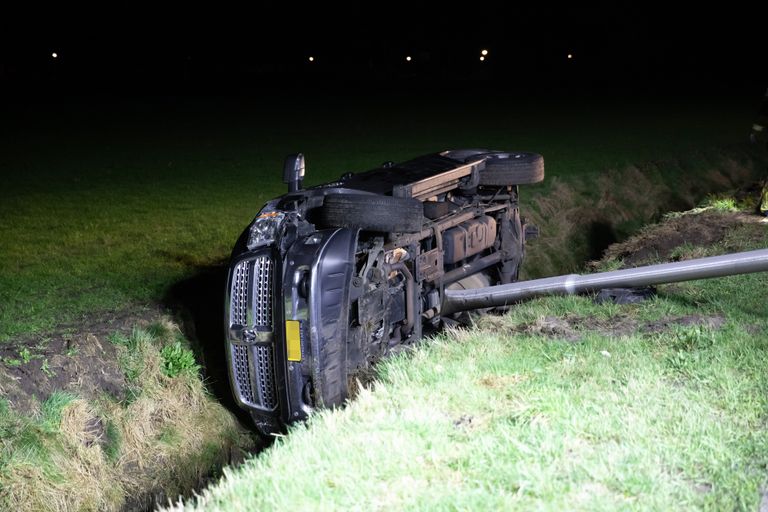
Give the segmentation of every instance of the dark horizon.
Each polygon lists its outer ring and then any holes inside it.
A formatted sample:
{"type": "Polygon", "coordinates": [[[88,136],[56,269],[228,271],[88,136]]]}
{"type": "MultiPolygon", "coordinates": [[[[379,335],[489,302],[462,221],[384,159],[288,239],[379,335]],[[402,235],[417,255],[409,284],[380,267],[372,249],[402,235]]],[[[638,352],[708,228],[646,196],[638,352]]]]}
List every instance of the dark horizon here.
{"type": "Polygon", "coordinates": [[[104,94],[172,95],[177,94],[246,94],[250,91],[339,87],[364,93],[368,90],[421,88],[437,90],[475,83],[495,90],[574,91],[629,91],[662,94],[672,91],[697,93],[701,91],[758,94],[768,86],[768,68],[760,16],[748,11],[690,13],[688,8],[656,10],[639,4],[618,5],[600,2],[588,7],[519,7],[512,11],[487,12],[478,6],[478,14],[435,11],[425,7],[399,5],[364,19],[349,21],[339,17],[329,24],[321,23],[321,14],[332,16],[316,7],[293,13],[270,7],[247,13],[228,11],[129,11],[113,13],[90,13],[87,18],[68,11],[36,13],[16,18],[9,16],[1,23],[3,44],[0,53],[0,87],[13,94],[33,98],[40,93],[86,96],[104,94]],[[484,62],[480,61],[482,49],[489,50],[484,62]]]}

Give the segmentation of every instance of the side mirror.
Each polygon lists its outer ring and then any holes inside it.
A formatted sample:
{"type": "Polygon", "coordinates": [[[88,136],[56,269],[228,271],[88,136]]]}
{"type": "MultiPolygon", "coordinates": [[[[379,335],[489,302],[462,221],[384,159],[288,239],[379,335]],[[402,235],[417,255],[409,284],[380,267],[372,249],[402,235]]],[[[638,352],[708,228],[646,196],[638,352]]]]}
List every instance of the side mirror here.
{"type": "Polygon", "coordinates": [[[284,183],[288,184],[289,192],[296,192],[301,190],[305,169],[304,154],[299,153],[297,154],[289,155],[286,159],[284,164],[283,179],[284,183]]]}

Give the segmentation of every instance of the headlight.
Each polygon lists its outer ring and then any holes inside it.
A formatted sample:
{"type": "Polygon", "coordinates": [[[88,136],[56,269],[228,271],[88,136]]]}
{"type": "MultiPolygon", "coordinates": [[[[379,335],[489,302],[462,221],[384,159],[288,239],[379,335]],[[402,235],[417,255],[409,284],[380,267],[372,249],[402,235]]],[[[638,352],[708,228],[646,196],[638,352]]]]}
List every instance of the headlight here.
{"type": "Polygon", "coordinates": [[[269,212],[260,215],[254,220],[250,227],[250,231],[247,246],[251,250],[263,245],[269,244],[274,242],[278,233],[281,224],[285,216],[282,212],[269,212]]]}

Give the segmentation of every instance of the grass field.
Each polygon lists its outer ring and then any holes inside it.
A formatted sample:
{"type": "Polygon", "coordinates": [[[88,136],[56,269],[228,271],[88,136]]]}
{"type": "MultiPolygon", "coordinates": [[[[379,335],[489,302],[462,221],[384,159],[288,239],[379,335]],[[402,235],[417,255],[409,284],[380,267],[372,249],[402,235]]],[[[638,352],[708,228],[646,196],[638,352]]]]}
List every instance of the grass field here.
{"type": "MultiPolygon", "coordinates": [[[[574,100],[542,101],[463,93],[416,97],[393,94],[363,101],[354,97],[327,96],[298,100],[287,95],[244,102],[175,100],[74,103],[5,111],[0,136],[0,341],[78,325],[101,313],[160,301],[174,283],[225,260],[237,236],[264,201],[285,191],[280,179],[284,155],[302,150],[308,158],[308,185],[334,179],[344,172],[368,169],[386,160],[399,160],[444,148],[485,147],[531,150],[544,154],[549,178],[590,181],[602,170],[683,154],[698,149],[743,144],[754,110],[753,102],[674,101],[656,102],[574,100]]],[[[530,197],[548,190],[547,183],[524,191],[530,197]]]]}
{"type": "MultiPolygon", "coordinates": [[[[768,343],[768,308],[763,291],[768,285],[768,274],[751,275],[663,286],[655,299],[635,305],[596,304],[587,297],[547,298],[514,307],[507,316],[481,318],[475,328],[450,332],[379,366],[379,381],[364,391],[342,411],[320,413],[279,440],[267,452],[232,471],[198,500],[173,510],[276,510],[290,508],[345,510],[755,510],[767,494],[768,470],[768,377],[765,366],[768,343]]],[[[768,243],[765,224],[754,220],[734,230],[712,247],[693,245],[677,247],[675,255],[682,258],[761,247],[768,243]]]]}
{"type": "MultiPolygon", "coordinates": [[[[608,241],[627,234],[673,206],[692,205],[704,195],[755,175],[765,161],[746,148],[745,139],[755,108],[751,101],[632,102],[625,99],[536,101],[480,92],[414,96],[382,94],[373,99],[325,95],[299,101],[287,94],[255,100],[105,100],[11,109],[0,116],[0,385],[0,504],[20,510],[113,510],[133,500],[146,504],[186,491],[233,451],[251,446],[230,414],[206,394],[212,391],[225,404],[229,396],[221,350],[222,270],[236,237],[265,201],[282,193],[281,164],[286,154],[303,151],[308,159],[307,185],[335,179],[341,174],[448,148],[479,147],[531,150],[545,155],[548,180],[523,189],[523,212],[541,226],[544,236],[528,249],[527,276],[574,270],[608,241]],[[176,327],[153,336],[158,304],[182,322],[198,361],[182,346],[176,327]],[[100,387],[111,378],[120,384],[120,392],[100,387]],[[167,373],[180,364],[190,370],[178,377],[167,373]],[[200,385],[198,363],[209,386],[200,385]]],[[[346,508],[345,500],[367,507],[482,508],[519,504],[563,508],[571,498],[593,507],[643,503],[660,488],[658,507],[752,504],[758,479],[753,472],[764,438],[744,434],[763,404],[752,392],[765,383],[729,369],[746,345],[742,325],[732,320],[721,330],[680,330],[668,348],[666,337],[626,334],[619,350],[608,348],[612,336],[590,335],[580,344],[502,333],[509,327],[572,309],[574,317],[613,322],[618,311],[577,300],[553,300],[522,308],[500,324],[442,338],[410,358],[396,359],[382,369],[383,384],[339,415],[322,415],[250,465],[275,475],[246,491],[214,491],[212,507],[253,509],[252,499],[276,508],[296,499],[309,506],[346,508]],[[702,379],[710,387],[653,385],[665,372],[667,356],[688,364],[681,348],[702,338],[707,347],[726,346],[725,359],[702,379]],[[643,424],[642,412],[678,404],[722,420],[722,433],[706,438],[710,452],[667,437],[683,414],[673,408],[659,426],[643,424]],[[265,484],[291,490],[312,466],[292,467],[291,454],[304,451],[304,443],[323,443],[327,452],[309,452],[308,456],[348,466],[336,477],[290,496],[266,492],[265,484]],[[727,388],[750,401],[736,411],[712,412],[702,400],[727,388]],[[397,448],[386,454],[362,451],[353,461],[340,459],[342,451],[357,450],[361,438],[397,448]],[[618,425],[625,418],[639,418],[638,440],[622,444],[618,425]],[[651,470],[657,440],[668,442],[670,468],[651,470]],[[620,396],[606,375],[629,376],[631,368],[640,372],[620,396]],[[463,396],[444,395],[423,418],[424,402],[459,382],[463,396]],[[344,471],[376,477],[350,490],[344,471]],[[483,452],[492,442],[504,443],[497,462],[483,452]],[[737,483],[720,475],[734,464],[737,483]],[[483,357],[466,361],[469,345],[483,357]],[[717,465],[704,467],[701,460],[717,455],[717,465]],[[347,429],[348,438],[339,443],[336,430],[347,429]],[[285,467],[298,476],[284,483],[285,467]],[[567,462],[572,457],[586,457],[584,465],[567,462]],[[419,494],[425,481],[435,494],[419,494]],[[552,468],[562,468],[563,478],[553,478],[552,468]],[[653,478],[673,474],[672,484],[653,478]],[[426,462],[427,473],[409,470],[426,462]],[[603,346],[613,357],[594,355],[603,346]],[[682,483],[695,481],[693,494],[682,483]],[[501,476],[484,480],[488,470],[501,476]],[[576,387],[580,400],[566,392],[576,387]],[[599,402],[608,395],[611,409],[599,402]]],[[[647,321],[717,303],[712,292],[709,303],[673,295],[631,313],[647,321]]],[[[709,348],[705,359],[692,361],[697,372],[721,355],[709,348]]],[[[744,358],[752,373],[760,351],[744,358]]],[[[707,434],[719,427],[707,421],[700,428],[707,434]]],[[[751,280],[736,286],[763,286],[751,280]]]]}

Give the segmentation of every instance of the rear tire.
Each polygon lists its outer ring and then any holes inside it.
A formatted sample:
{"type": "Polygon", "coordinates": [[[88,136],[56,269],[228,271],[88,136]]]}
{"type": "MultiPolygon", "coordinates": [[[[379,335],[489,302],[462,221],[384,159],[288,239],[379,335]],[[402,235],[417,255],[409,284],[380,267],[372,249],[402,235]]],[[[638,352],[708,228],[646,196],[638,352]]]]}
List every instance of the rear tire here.
{"type": "Polygon", "coordinates": [[[423,204],[416,199],[364,194],[333,194],[325,197],[323,205],[319,210],[317,217],[319,224],[325,227],[347,227],[373,231],[410,233],[421,231],[423,223],[423,204]]]}
{"type": "Polygon", "coordinates": [[[528,152],[510,152],[480,149],[459,149],[445,152],[444,156],[465,162],[485,159],[485,169],[480,172],[480,185],[495,186],[517,185],[539,183],[544,179],[544,161],[541,155],[528,152]]]}
{"type": "Polygon", "coordinates": [[[528,152],[494,152],[487,154],[485,162],[486,166],[484,170],[480,172],[480,184],[495,186],[531,184],[538,183],[544,180],[544,161],[541,155],[528,152]]]}

